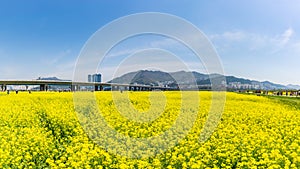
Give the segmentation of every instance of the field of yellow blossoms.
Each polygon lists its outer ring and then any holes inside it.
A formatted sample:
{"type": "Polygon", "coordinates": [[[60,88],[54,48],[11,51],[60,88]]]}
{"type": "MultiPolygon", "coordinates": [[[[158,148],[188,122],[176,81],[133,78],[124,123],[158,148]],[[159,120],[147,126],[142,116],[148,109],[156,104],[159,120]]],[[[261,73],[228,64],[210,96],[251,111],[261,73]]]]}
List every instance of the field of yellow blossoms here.
{"type": "MultiPolygon", "coordinates": [[[[7,94],[3,92],[0,95],[0,168],[171,168],[300,168],[300,107],[290,102],[282,102],[278,99],[271,99],[267,97],[226,92],[226,101],[224,111],[218,126],[206,142],[199,142],[199,136],[204,125],[211,103],[211,92],[199,92],[200,98],[200,104],[195,121],[190,131],[177,143],[169,149],[150,157],[140,158],[130,158],[117,152],[113,153],[94,141],[93,137],[98,136],[100,141],[106,141],[96,131],[92,130],[88,134],[84,129],[84,120],[75,110],[73,102],[73,93],[37,92],[28,93],[24,92],[7,94]]],[[[179,115],[180,103],[180,92],[165,92],[166,103],[164,103],[164,111],[152,122],[138,122],[130,120],[119,112],[114,100],[123,94],[128,94],[132,107],[128,107],[128,103],[117,99],[119,108],[130,111],[134,108],[137,112],[142,113],[147,110],[155,113],[155,108],[162,105],[158,104],[151,111],[151,101],[149,92],[114,92],[96,92],[97,106],[101,111],[101,115],[105,118],[107,124],[117,132],[132,138],[142,138],[153,137],[169,130],[173,123],[179,115]]],[[[161,97],[156,98],[156,94],[152,94],[152,99],[158,102],[161,97]]],[[[112,139],[112,144],[107,146],[113,149],[117,146],[112,139]]],[[[194,112],[194,109],[183,109],[185,113],[194,112]]],[[[84,110],[91,117],[88,109],[84,110]]],[[[97,121],[89,124],[98,125],[97,121]]],[[[124,149],[124,154],[129,153],[124,149]]]]}

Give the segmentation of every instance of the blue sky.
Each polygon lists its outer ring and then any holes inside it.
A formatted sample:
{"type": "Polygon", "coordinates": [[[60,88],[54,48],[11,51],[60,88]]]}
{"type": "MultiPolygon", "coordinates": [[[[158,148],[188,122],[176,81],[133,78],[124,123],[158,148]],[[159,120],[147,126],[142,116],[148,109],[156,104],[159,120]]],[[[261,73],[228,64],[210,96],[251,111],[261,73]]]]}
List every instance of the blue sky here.
{"type": "MultiPolygon", "coordinates": [[[[300,70],[300,18],[299,1],[242,1],[185,1],[120,1],[32,1],[0,1],[0,79],[34,79],[40,76],[55,76],[66,79],[72,79],[74,66],[81,49],[90,36],[103,26],[120,17],[141,12],[160,12],[167,13],[181,17],[192,23],[205,33],[216,49],[223,64],[225,74],[258,80],[267,80],[278,83],[287,84],[300,84],[299,74],[300,70]]],[[[141,40],[133,40],[127,47],[125,43],[111,52],[115,59],[109,59],[100,66],[99,71],[102,72],[105,80],[110,78],[109,67],[121,61],[117,58],[130,53],[130,48],[141,48],[146,42],[141,43],[141,40]],[[124,49],[128,50],[124,53],[124,49]]],[[[143,39],[143,41],[150,39],[151,43],[163,44],[167,39],[151,37],[143,39]]],[[[192,69],[202,71],[201,65],[192,69]]],[[[172,50],[172,46],[163,49],[172,50]]]]}

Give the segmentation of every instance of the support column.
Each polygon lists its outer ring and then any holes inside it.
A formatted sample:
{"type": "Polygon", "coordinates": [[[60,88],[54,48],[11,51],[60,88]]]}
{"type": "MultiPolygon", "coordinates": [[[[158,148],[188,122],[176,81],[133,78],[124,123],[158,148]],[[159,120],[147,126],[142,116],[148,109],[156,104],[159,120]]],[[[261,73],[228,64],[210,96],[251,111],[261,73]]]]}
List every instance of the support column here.
{"type": "Polygon", "coordinates": [[[75,85],[71,85],[71,91],[75,91],[75,85]]]}
{"type": "Polygon", "coordinates": [[[2,84],[1,87],[1,91],[6,91],[6,87],[7,88],[5,84],[2,84]]]}
{"type": "Polygon", "coordinates": [[[94,87],[95,91],[100,91],[100,87],[97,85],[95,85],[95,89],[94,87]]]}
{"type": "Polygon", "coordinates": [[[78,85],[71,85],[71,91],[79,91],[80,90],[80,86],[78,85]]]}
{"type": "Polygon", "coordinates": [[[103,86],[101,85],[95,85],[94,91],[103,91],[103,86]]]}
{"type": "Polygon", "coordinates": [[[41,84],[40,87],[40,91],[48,91],[48,85],[46,84],[41,84]]]}

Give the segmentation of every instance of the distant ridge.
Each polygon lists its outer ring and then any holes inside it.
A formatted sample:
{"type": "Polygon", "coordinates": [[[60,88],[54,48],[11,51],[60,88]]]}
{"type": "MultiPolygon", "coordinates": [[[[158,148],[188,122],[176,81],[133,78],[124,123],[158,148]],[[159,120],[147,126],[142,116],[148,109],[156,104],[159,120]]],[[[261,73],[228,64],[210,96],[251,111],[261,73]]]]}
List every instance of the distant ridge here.
{"type": "MultiPolygon", "coordinates": [[[[159,86],[175,86],[179,84],[187,86],[192,84],[192,81],[196,81],[197,85],[205,87],[209,87],[211,84],[209,77],[214,78],[218,78],[223,75],[215,74],[205,74],[193,71],[191,72],[183,71],[171,72],[169,73],[160,71],[141,70],[134,72],[127,73],[121,76],[113,79],[108,82],[115,83],[138,84],[150,85],[159,86]]],[[[300,86],[296,85],[289,85],[287,86],[266,81],[261,82],[233,76],[225,76],[226,80],[226,88],[235,90],[248,89],[259,89],[263,90],[296,89],[300,89],[300,86]]]]}
{"type": "Polygon", "coordinates": [[[70,81],[72,80],[68,80],[60,79],[56,77],[40,77],[35,80],[45,80],[58,81],[70,81]]]}
{"type": "Polygon", "coordinates": [[[300,90],[300,85],[296,85],[288,84],[287,87],[291,89],[295,89],[300,90]]]}

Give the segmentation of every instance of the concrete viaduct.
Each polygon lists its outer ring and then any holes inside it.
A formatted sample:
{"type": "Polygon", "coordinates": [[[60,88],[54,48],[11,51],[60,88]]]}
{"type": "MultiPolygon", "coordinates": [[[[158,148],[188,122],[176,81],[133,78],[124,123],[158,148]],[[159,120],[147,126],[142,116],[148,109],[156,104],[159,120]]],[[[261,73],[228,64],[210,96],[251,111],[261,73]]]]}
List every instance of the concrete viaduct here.
{"type": "Polygon", "coordinates": [[[96,91],[100,91],[104,90],[105,87],[109,87],[113,90],[118,90],[139,91],[145,91],[160,90],[164,91],[171,90],[179,90],[176,88],[165,87],[155,86],[145,85],[127,84],[107,83],[82,82],[63,81],[43,80],[0,80],[0,88],[2,91],[6,91],[8,85],[24,85],[28,86],[29,85],[33,85],[40,86],[40,91],[48,91],[50,85],[54,85],[69,86],[71,91],[79,91],[81,86],[93,86],[95,92],[96,91]]]}

